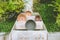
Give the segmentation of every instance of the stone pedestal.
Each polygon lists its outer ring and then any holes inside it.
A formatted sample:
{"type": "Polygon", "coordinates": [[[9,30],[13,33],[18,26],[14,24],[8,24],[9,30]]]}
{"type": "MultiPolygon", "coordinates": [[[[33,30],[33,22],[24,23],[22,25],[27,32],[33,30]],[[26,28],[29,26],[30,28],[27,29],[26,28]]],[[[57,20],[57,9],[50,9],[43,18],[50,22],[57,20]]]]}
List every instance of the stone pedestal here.
{"type": "Polygon", "coordinates": [[[47,40],[47,32],[43,30],[44,31],[18,31],[14,30],[12,36],[12,40],[47,40]]]}

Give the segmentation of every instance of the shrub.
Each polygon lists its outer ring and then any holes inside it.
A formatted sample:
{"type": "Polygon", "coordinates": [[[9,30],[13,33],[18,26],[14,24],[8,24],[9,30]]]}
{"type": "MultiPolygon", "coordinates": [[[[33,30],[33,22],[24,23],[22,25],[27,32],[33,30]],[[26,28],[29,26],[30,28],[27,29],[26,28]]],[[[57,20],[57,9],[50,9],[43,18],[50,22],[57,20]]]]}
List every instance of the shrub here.
{"type": "Polygon", "coordinates": [[[49,4],[37,3],[35,4],[34,5],[34,11],[39,12],[42,17],[43,20],[46,26],[48,31],[51,32],[60,31],[60,29],[57,23],[56,22],[57,12],[52,11],[54,10],[54,7],[50,6],[47,5],[49,4]]]}
{"type": "Polygon", "coordinates": [[[16,20],[16,16],[21,12],[22,12],[23,7],[24,9],[24,4],[22,0],[0,0],[0,32],[10,32],[12,27],[13,27],[15,20],[16,20]]]}
{"type": "MultiPolygon", "coordinates": [[[[5,20],[7,18],[11,15],[11,12],[12,14],[15,14],[15,12],[18,13],[22,11],[23,8],[24,8],[24,4],[22,0],[8,0],[8,1],[2,1],[2,0],[0,0],[0,19],[3,16],[5,20]],[[10,13],[7,13],[7,12],[10,12],[10,13]],[[10,15],[9,14],[10,14],[10,15]],[[4,15],[4,16],[3,15],[4,15]]],[[[3,18],[2,19],[3,19],[3,18]]]]}

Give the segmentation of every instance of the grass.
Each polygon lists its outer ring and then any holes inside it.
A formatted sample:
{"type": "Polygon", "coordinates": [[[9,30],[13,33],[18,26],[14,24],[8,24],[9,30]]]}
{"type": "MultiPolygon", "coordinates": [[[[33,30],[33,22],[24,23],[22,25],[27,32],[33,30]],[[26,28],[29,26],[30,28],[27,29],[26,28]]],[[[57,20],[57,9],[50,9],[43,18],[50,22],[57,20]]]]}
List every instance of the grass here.
{"type": "Polygon", "coordinates": [[[4,21],[0,22],[0,32],[9,32],[13,26],[15,21],[4,21]]]}

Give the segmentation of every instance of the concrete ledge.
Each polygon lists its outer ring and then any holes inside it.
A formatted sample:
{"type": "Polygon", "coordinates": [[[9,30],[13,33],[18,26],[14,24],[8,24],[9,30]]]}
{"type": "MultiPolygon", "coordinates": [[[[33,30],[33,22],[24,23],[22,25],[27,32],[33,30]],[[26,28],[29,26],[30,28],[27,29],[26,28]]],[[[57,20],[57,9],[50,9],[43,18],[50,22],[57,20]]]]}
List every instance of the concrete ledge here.
{"type": "Polygon", "coordinates": [[[3,32],[0,32],[0,36],[5,35],[7,33],[3,32]]]}
{"type": "Polygon", "coordinates": [[[0,32],[0,40],[4,40],[5,38],[5,32],[0,32]]]}
{"type": "Polygon", "coordinates": [[[48,40],[60,40],[60,32],[50,32],[48,35],[48,40]]]}

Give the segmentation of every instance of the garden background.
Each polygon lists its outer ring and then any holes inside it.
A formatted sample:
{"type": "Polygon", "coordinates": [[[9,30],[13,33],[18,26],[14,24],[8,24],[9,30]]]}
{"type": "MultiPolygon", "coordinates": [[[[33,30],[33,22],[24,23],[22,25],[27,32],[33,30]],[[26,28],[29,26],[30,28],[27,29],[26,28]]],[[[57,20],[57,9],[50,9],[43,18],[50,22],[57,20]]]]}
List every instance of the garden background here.
{"type": "MultiPolygon", "coordinates": [[[[42,17],[43,20],[45,25],[46,25],[46,27],[49,33],[50,32],[60,32],[60,0],[34,0],[33,3],[33,11],[35,12],[39,12],[41,17],[42,17]]],[[[18,14],[19,16],[20,11],[21,13],[23,8],[24,10],[24,2],[21,0],[0,0],[0,32],[10,32],[12,27],[13,27],[14,24],[17,17],[18,14]]]]}

